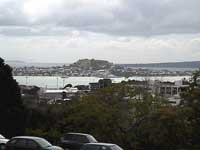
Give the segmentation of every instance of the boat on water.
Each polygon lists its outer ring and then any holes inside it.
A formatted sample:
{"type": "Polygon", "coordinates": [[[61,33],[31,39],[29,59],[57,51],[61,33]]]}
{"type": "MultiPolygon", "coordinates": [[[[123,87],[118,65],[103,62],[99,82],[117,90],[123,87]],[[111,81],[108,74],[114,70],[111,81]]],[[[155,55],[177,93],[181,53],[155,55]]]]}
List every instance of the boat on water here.
{"type": "Polygon", "coordinates": [[[61,76],[61,78],[69,78],[69,76],[61,76]]]}

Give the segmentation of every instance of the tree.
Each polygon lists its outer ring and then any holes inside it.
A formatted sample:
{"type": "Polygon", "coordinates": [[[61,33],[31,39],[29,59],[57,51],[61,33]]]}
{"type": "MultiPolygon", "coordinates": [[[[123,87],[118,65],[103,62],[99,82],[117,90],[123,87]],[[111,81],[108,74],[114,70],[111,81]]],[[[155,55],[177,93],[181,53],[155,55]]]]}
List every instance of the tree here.
{"type": "Polygon", "coordinates": [[[181,96],[182,96],[182,104],[185,106],[189,106],[194,108],[199,106],[197,105],[200,104],[200,84],[198,83],[200,79],[200,71],[196,71],[193,75],[193,77],[191,79],[190,83],[189,88],[184,91],[181,96]]]}
{"type": "Polygon", "coordinates": [[[186,121],[190,122],[193,128],[192,129],[192,137],[191,142],[194,149],[199,149],[200,147],[199,140],[200,142],[200,86],[199,82],[200,78],[200,70],[194,73],[192,78],[191,81],[190,86],[182,95],[182,105],[183,107],[189,109],[188,114],[190,114],[190,118],[186,121]]]}
{"type": "Polygon", "coordinates": [[[165,107],[161,108],[157,111],[145,116],[145,117],[132,132],[132,133],[136,133],[135,134],[133,145],[137,148],[135,149],[147,150],[145,149],[152,150],[176,150],[187,149],[192,146],[191,145],[191,135],[192,125],[187,120],[188,115],[185,115],[183,110],[175,107],[173,107],[167,106],[169,107],[165,107]]]}
{"type": "Polygon", "coordinates": [[[13,78],[12,74],[12,70],[10,66],[4,63],[4,60],[0,58],[0,116],[1,120],[0,127],[0,133],[1,133],[8,137],[11,137],[15,135],[19,135],[23,133],[24,132],[25,124],[25,115],[23,103],[22,104],[20,89],[17,82],[13,78]]]}

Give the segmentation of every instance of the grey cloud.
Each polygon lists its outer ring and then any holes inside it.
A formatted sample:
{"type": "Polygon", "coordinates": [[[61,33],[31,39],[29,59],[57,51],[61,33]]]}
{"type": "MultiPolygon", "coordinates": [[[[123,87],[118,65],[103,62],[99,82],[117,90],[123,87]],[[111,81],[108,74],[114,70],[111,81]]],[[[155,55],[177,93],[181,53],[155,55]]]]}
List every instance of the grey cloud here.
{"type": "Polygon", "coordinates": [[[200,12],[199,14],[200,1],[196,0],[191,0],[186,2],[182,0],[173,0],[166,2],[158,0],[144,1],[146,0],[129,0],[126,4],[125,2],[123,9],[114,10],[115,18],[116,21],[111,24],[109,28],[106,28],[106,26],[101,27],[97,26],[96,29],[99,31],[103,30],[104,32],[108,32],[112,34],[129,35],[154,35],[180,33],[200,33],[200,12]]]}
{"type": "Polygon", "coordinates": [[[24,1],[15,1],[11,0],[13,1],[9,1],[2,3],[0,1],[0,26],[23,26],[28,24],[28,19],[27,19],[25,14],[22,12],[21,8],[23,3],[22,2],[24,1]]]}
{"type": "Polygon", "coordinates": [[[44,26],[0,26],[0,35],[15,36],[52,36],[67,35],[71,35],[73,31],[71,28],[60,27],[48,25],[44,26]]]}
{"type": "Polygon", "coordinates": [[[22,6],[25,1],[21,1],[21,3],[16,3],[20,1],[14,1],[9,2],[0,4],[0,26],[11,26],[9,30],[1,29],[1,34],[10,35],[15,34],[20,35],[48,35],[57,34],[59,35],[68,32],[68,29],[102,33],[114,35],[131,36],[147,36],[168,34],[185,33],[200,33],[200,0],[191,0],[187,1],[183,0],[126,0],[122,1],[118,0],[119,3],[114,6],[110,2],[108,7],[105,2],[99,3],[101,2],[96,3],[92,2],[84,3],[79,0],[65,1],[57,9],[57,7],[46,16],[39,18],[35,22],[30,22],[30,18],[22,11],[22,6]],[[38,30],[38,32],[32,32],[32,28],[38,28],[38,26],[47,27],[46,29],[38,30]],[[17,28],[14,26],[25,26],[23,30],[21,28],[17,28]],[[57,27],[60,27],[61,30],[57,31],[53,30],[57,27]],[[52,25],[49,28],[48,24],[52,25]],[[11,29],[12,27],[15,29],[11,29]]]}

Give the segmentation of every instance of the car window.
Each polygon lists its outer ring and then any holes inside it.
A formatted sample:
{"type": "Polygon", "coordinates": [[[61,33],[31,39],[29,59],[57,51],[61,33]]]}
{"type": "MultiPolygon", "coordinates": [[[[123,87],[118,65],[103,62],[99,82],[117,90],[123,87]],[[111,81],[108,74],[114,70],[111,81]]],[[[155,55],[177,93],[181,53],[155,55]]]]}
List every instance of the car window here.
{"type": "Polygon", "coordinates": [[[8,145],[12,145],[16,143],[17,139],[11,139],[8,143],[8,145]]]}
{"type": "Polygon", "coordinates": [[[26,140],[24,139],[17,139],[16,143],[14,144],[18,147],[25,147],[26,145],[26,140]]]}
{"type": "Polygon", "coordinates": [[[29,148],[36,149],[37,149],[38,146],[36,142],[32,140],[27,140],[26,146],[29,148]]]}
{"type": "Polygon", "coordinates": [[[72,140],[73,138],[73,134],[68,134],[64,135],[64,140],[72,140]]]}
{"type": "Polygon", "coordinates": [[[73,140],[76,141],[80,142],[81,143],[88,143],[89,141],[86,136],[81,135],[78,135],[74,136],[73,140]]]}

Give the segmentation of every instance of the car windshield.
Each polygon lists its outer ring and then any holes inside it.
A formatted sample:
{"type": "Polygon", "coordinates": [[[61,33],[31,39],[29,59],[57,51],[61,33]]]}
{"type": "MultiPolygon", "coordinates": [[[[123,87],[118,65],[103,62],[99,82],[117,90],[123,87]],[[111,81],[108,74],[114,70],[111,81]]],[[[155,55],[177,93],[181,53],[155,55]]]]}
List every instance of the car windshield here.
{"type": "Polygon", "coordinates": [[[110,148],[113,150],[124,150],[122,148],[116,145],[115,145],[110,148]]]}
{"type": "Polygon", "coordinates": [[[0,133],[0,139],[4,139],[4,138],[0,133]]]}
{"type": "Polygon", "coordinates": [[[53,145],[51,144],[47,141],[47,140],[40,138],[42,139],[36,139],[36,142],[43,147],[49,147],[53,145]]]}
{"type": "Polygon", "coordinates": [[[92,136],[90,134],[89,137],[90,142],[94,142],[94,143],[98,141],[92,136]]]}

